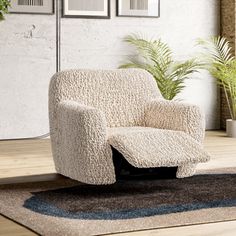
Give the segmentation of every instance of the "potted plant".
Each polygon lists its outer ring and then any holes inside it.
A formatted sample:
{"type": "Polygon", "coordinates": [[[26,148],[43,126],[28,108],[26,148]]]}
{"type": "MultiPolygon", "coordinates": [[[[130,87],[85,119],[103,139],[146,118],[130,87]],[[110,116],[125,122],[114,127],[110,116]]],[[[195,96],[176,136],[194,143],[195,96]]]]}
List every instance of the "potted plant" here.
{"type": "Polygon", "coordinates": [[[163,42],[159,39],[155,40],[147,40],[140,36],[136,35],[130,35],[125,38],[125,41],[136,48],[138,55],[135,57],[129,58],[128,62],[127,62],[118,68],[140,68],[146,70],[153,75],[161,92],[163,97],[168,100],[174,99],[182,90],[185,86],[184,81],[189,78],[192,73],[196,72],[200,69],[202,65],[194,59],[189,60],[182,62],[174,62],[172,58],[173,54],[171,50],[167,44],[163,42]]]}
{"type": "Polygon", "coordinates": [[[230,113],[231,119],[226,120],[226,128],[227,136],[236,138],[236,61],[235,57],[231,55],[232,49],[229,42],[226,38],[218,36],[220,37],[213,37],[209,40],[201,40],[203,39],[198,40],[198,43],[203,46],[204,51],[203,56],[206,66],[207,70],[211,73],[214,78],[216,78],[217,83],[224,91],[230,113]]]}
{"type": "Polygon", "coordinates": [[[4,19],[4,14],[7,14],[8,13],[8,9],[10,6],[10,0],[0,0],[0,21],[4,19]]]}

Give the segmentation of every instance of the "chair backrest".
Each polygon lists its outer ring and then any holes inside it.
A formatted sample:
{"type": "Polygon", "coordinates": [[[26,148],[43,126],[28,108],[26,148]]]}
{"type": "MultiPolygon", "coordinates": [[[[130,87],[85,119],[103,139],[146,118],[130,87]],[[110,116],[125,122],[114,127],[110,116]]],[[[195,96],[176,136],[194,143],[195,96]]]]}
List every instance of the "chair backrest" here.
{"type": "Polygon", "coordinates": [[[68,100],[77,101],[82,104],[96,107],[104,112],[107,120],[107,124],[109,127],[132,126],[144,126],[145,104],[151,100],[162,96],[161,95],[154,79],[148,72],[138,69],[118,69],[116,70],[70,70],[61,72],[54,75],[51,81],[49,91],[49,103],[50,123],[54,122],[57,118],[57,106],[61,101],[68,100]]]}

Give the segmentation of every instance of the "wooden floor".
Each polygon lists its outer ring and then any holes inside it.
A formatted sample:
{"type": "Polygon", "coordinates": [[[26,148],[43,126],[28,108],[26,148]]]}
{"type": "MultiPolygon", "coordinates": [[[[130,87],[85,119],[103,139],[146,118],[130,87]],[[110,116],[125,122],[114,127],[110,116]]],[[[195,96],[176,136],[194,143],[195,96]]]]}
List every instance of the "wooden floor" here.
{"type": "MultiPolygon", "coordinates": [[[[50,142],[47,138],[43,140],[32,140],[10,141],[0,141],[0,184],[19,182],[41,181],[57,178],[59,177],[56,175],[51,154],[50,142]]],[[[180,227],[175,227],[162,229],[134,232],[130,233],[116,234],[114,235],[125,236],[168,236],[172,235],[191,236],[232,236],[236,235],[236,221],[230,221],[232,222],[227,222],[208,224],[180,227]]],[[[228,167],[236,167],[236,139],[233,139],[226,137],[224,132],[210,131],[212,132],[207,132],[205,143],[206,150],[212,155],[212,160],[208,163],[199,165],[198,169],[212,169],[228,167]]],[[[0,216],[0,235],[9,236],[31,236],[35,234],[29,230],[9,220],[2,216],[0,216]]]]}

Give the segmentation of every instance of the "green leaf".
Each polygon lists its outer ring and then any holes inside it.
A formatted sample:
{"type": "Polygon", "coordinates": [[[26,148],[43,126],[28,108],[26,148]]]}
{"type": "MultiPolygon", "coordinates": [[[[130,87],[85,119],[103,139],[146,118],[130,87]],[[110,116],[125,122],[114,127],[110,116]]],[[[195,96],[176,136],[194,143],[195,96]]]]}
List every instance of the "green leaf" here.
{"type": "Polygon", "coordinates": [[[230,45],[229,41],[224,37],[223,37],[217,36],[219,37],[213,37],[208,40],[198,39],[198,45],[201,45],[205,52],[203,55],[205,57],[205,61],[206,61],[211,64],[216,62],[218,63],[225,64],[233,60],[234,58],[231,53],[232,52],[232,48],[230,45]]]}
{"type": "Polygon", "coordinates": [[[129,58],[126,63],[120,66],[120,68],[139,68],[144,69],[153,75],[161,92],[163,97],[168,100],[172,100],[183,90],[184,86],[184,81],[189,78],[191,74],[202,68],[202,64],[198,62],[194,59],[184,62],[180,63],[174,63],[172,56],[172,52],[168,45],[159,39],[155,40],[149,40],[142,36],[136,34],[132,34],[125,37],[124,41],[132,46],[136,49],[137,54],[137,58],[129,58]]]}
{"type": "Polygon", "coordinates": [[[8,13],[8,9],[10,6],[10,0],[0,0],[0,21],[4,19],[4,14],[7,14],[8,13]]]}
{"type": "Polygon", "coordinates": [[[217,84],[224,90],[226,97],[231,116],[232,119],[236,119],[236,60],[234,56],[230,53],[233,51],[229,41],[226,38],[218,36],[220,37],[213,37],[208,40],[199,39],[197,44],[201,45],[204,51],[203,56],[204,62],[209,65],[206,68],[216,79],[217,84]]]}

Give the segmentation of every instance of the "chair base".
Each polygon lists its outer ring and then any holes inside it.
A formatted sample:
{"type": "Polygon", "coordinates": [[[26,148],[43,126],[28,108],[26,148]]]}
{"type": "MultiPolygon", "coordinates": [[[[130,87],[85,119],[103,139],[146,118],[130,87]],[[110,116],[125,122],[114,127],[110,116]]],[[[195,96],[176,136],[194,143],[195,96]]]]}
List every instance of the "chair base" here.
{"type": "Polygon", "coordinates": [[[191,163],[187,164],[186,164],[182,166],[179,166],[177,171],[176,176],[177,178],[181,178],[190,177],[194,175],[196,171],[196,168],[197,164],[191,163]]]}

